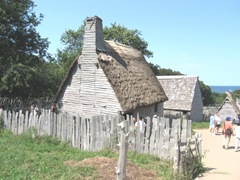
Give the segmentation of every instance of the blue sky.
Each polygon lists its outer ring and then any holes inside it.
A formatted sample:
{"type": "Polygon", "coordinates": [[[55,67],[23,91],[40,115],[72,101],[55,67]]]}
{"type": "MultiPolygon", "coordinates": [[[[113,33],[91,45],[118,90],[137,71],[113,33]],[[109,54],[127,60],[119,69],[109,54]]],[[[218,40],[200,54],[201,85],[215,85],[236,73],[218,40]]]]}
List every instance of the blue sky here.
{"type": "Polygon", "coordinates": [[[89,1],[71,0],[33,0],[37,6],[33,9],[37,14],[42,13],[44,16],[42,23],[38,26],[37,30],[43,38],[47,38],[50,42],[49,51],[52,55],[56,54],[57,50],[63,48],[60,39],[61,35],[68,29],[77,30],[83,23],[86,17],[91,17],[96,15],[102,19],[104,27],[110,27],[112,23],[117,23],[129,29],[138,29],[142,34],[142,38],[148,42],[148,49],[154,52],[153,58],[148,58],[147,61],[158,65],[163,68],[169,68],[187,75],[199,76],[199,80],[203,81],[207,85],[213,85],[240,86],[240,0],[137,0],[123,0],[119,1],[111,0],[93,0],[89,1]]]}

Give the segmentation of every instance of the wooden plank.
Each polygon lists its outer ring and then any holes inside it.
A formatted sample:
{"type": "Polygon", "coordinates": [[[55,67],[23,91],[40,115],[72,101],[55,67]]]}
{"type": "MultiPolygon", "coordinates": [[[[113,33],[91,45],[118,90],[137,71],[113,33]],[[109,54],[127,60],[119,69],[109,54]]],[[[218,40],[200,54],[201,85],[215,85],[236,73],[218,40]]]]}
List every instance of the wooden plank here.
{"type": "Polygon", "coordinates": [[[91,132],[91,137],[90,146],[91,148],[90,149],[91,151],[95,151],[97,148],[96,149],[97,144],[96,142],[97,140],[97,136],[96,138],[97,134],[97,131],[96,133],[97,129],[97,117],[95,116],[93,116],[91,121],[90,122],[91,130],[90,134],[91,132]]]}
{"type": "Polygon", "coordinates": [[[67,118],[67,114],[64,113],[62,119],[63,117],[62,129],[63,129],[62,133],[64,133],[62,135],[63,141],[67,141],[67,126],[68,128],[67,123],[68,119],[67,118]]]}
{"type": "Polygon", "coordinates": [[[163,151],[164,155],[164,159],[168,159],[172,158],[170,156],[169,150],[170,152],[170,145],[169,147],[170,143],[170,127],[169,118],[165,118],[166,126],[164,134],[164,145],[163,149],[164,153],[163,151]]]}
{"type": "Polygon", "coordinates": [[[76,118],[75,116],[72,120],[72,138],[71,143],[72,141],[72,147],[75,147],[75,140],[76,126],[76,118]]]}
{"type": "Polygon", "coordinates": [[[103,122],[102,117],[103,116],[98,115],[97,118],[97,131],[96,129],[97,133],[97,150],[101,150],[103,147],[103,142],[104,140],[103,137],[104,139],[103,134],[103,127],[102,120],[103,122]]]}
{"type": "Polygon", "coordinates": [[[87,140],[85,139],[87,138],[86,135],[87,131],[86,130],[86,125],[85,120],[82,116],[81,118],[80,125],[80,136],[81,146],[81,150],[91,150],[87,148],[89,148],[86,143],[87,140]]]}
{"type": "Polygon", "coordinates": [[[7,119],[9,120],[7,120],[9,124],[9,129],[13,130],[12,129],[12,121],[13,121],[11,112],[9,110],[8,113],[5,114],[8,114],[7,119]]]}
{"type": "Polygon", "coordinates": [[[18,111],[17,113],[14,111],[12,111],[12,119],[13,117],[12,125],[12,132],[15,134],[17,134],[18,118],[18,111]]]}
{"type": "Polygon", "coordinates": [[[160,121],[160,131],[158,139],[159,139],[158,146],[158,156],[162,159],[164,159],[165,154],[164,153],[164,141],[165,137],[164,139],[165,133],[165,118],[162,118],[161,116],[160,121]]]}
{"type": "Polygon", "coordinates": [[[127,157],[128,143],[128,139],[127,141],[128,136],[125,132],[124,130],[125,126],[125,122],[124,121],[117,125],[120,127],[120,142],[119,155],[117,167],[116,173],[117,175],[117,180],[127,179],[126,178],[126,167],[127,157]]]}
{"type": "Polygon", "coordinates": [[[186,131],[187,135],[187,138],[191,138],[192,136],[192,120],[188,120],[187,123],[187,133],[186,131]]]}
{"type": "Polygon", "coordinates": [[[28,115],[29,117],[29,113],[27,110],[25,113],[24,125],[23,129],[24,127],[23,131],[26,132],[28,128],[28,124],[29,122],[28,119],[29,121],[28,115]]]}
{"type": "Polygon", "coordinates": [[[86,126],[86,133],[87,131],[86,135],[86,139],[85,137],[86,141],[86,148],[87,146],[89,150],[91,145],[90,142],[90,132],[91,128],[90,123],[92,120],[93,119],[85,118],[84,117],[86,126]]]}
{"type": "Polygon", "coordinates": [[[144,141],[144,153],[147,154],[149,153],[149,149],[150,137],[151,133],[150,135],[151,132],[151,127],[152,129],[151,125],[152,127],[151,123],[152,124],[151,120],[152,121],[150,117],[147,117],[146,130],[144,141]]]}
{"type": "Polygon", "coordinates": [[[68,134],[68,140],[71,144],[72,146],[72,141],[73,127],[73,117],[71,116],[67,116],[69,117],[68,122],[69,122],[68,131],[69,129],[68,134]]]}
{"type": "Polygon", "coordinates": [[[187,121],[188,120],[184,119],[182,121],[182,125],[181,140],[181,144],[184,145],[187,143],[187,121]]]}
{"type": "Polygon", "coordinates": [[[4,123],[6,127],[6,128],[10,129],[11,124],[8,118],[8,114],[6,110],[4,112],[3,110],[3,115],[4,123]]]}
{"type": "Polygon", "coordinates": [[[76,116],[76,120],[75,135],[75,146],[73,147],[80,148],[80,131],[79,133],[80,129],[80,119],[79,115],[76,116]]]}
{"type": "Polygon", "coordinates": [[[24,114],[22,114],[22,110],[18,111],[20,112],[19,117],[19,132],[17,133],[22,134],[23,133],[24,125],[24,114]]]}

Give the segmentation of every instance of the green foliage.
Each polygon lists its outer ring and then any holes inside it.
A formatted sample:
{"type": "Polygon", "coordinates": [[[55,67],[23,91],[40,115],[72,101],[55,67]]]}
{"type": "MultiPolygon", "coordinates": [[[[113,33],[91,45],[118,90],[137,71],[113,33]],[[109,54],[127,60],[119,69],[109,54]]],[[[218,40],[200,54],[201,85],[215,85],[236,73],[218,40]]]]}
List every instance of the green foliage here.
{"type": "MultiPolygon", "coordinates": [[[[225,99],[227,95],[226,93],[222,93],[212,92],[213,100],[214,98],[213,104],[218,105],[222,104],[225,99]]],[[[233,100],[236,101],[236,98],[240,98],[240,90],[236,90],[231,93],[232,95],[233,100]]]]}
{"type": "MultiPolygon", "coordinates": [[[[84,29],[84,25],[81,25],[78,30],[74,31],[75,30],[67,30],[61,37],[61,42],[66,46],[61,50],[58,49],[57,56],[57,60],[60,66],[61,70],[60,69],[61,76],[64,76],[69,68],[73,62],[80,54],[82,50],[83,43],[84,29]]],[[[111,23],[111,27],[106,27],[103,29],[104,33],[104,39],[109,40],[113,40],[123,44],[131,46],[137,49],[142,52],[145,56],[149,57],[153,57],[153,53],[147,49],[148,45],[148,44],[142,37],[141,39],[141,35],[140,31],[136,30],[130,30],[124,27],[125,26],[116,25],[116,23],[112,24],[111,23]]]]}
{"type": "Polygon", "coordinates": [[[36,81],[37,73],[36,69],[22,64],[15,64],[10,67],[10,68],[4,75],[2,78],[2,85],[0,88],[1,93],[3,96],[20,97],[26,98],[28,97],[32,97],[35,89],[34,90],[34,86],[32,86],[33,82],[35,82],[36,81]]]}
{"type": "Polygon", "coordinates": [[[47,50],[49,43],[46,39],[42,38],[36,30],[36,28],[40,23],[43,17],[41,13],[38,18],[33,10],[35,6],[34,2],[30,0],[19,1],[13,0],[2,0],[0,3],[0,34],[1,38],[0,49],[0,81],[1,85],[0,90],[0,96],[5,96],[13,98],[17,97],[26,98],[36,98],[44,96],[52,96],[56,91],[56,87],[60,84],[59,71],[53,65],[54,61],[47,52],[47,50]],[[44,57],[51,61],[45,62],[44,57]]]}
{"type": "Polygon", "coordinates": [[[38,69],[33,67],[27,66],[20,63],[21,64],[13,64],[10,69],[6,72],[2,78],[2,86],[0,86],[1,97],[2,96],[4,96],[13,98],[20,97],[24,99],[31,98],[36,98],[46,96],[52,97],[57,90],[57,89],[60,84],[62,78],[59,76],[58,71],[58,66],[54,63],[51,62],[47,63],[43,62],[41,66],[38,69]]]}
{"type": "Polygon", "coordinates": [[[61,72],[62,76],[66,74],[67,71],[73,62],[80,54],[82,50],[83,43],[84,29],[84,25],[81,25],[77,31],[71,30],[67,30],[61,37],[61,43],[65,45],[64,49],[63,50],[59,50],[58,48],[57,56],[57,60],[60,65],[61,69],[61,72]]]}
{"type": "Polygon", "coordinates": [[[37,84],[36,89],[38,89],[38,94],[37,94],[33,97],[50,97],[50,98],[54,97],[62,81],[64,76],[63,75],[59,64],[58,64],[55,61],[51,62],[43,63],[43,65],[38,69],[39,73],[39,81],[37,81],[41,84],[37,84]]]}
{"type": "Polygon", "coordinates": [[[184,75],[178,71],[174,71],[170,69],[162,68],[160,70],[160,75],[184,75]]]}
{"type": "Polygon", "coordinates": [[[157,64],[155,65],[151,63],[149,63],[150,67],[156,76],[161,76],[162,74],[162,76],[166,75],[164,76],[169,75],[184,75],[178,71],[174,71],[171,69],[162,68],[158,65],[157,64]]]}
{"type": "Polygon", "coordinates": [[[115,23],[114,23],[110,25],[112,26],[110,27],[105,27],[104,30],[104,39],[109,40],[115,41],[126,45],[131,46],[138,50],[142,52],[142,54],[146,56],[147,57],[152,57],[154,53],[147,49],[148,45],[148,43],[140,36],[142,35],[140,31],[136,29],[132,30],[126,28],[126,27],[119,25],[118,25],[115,23]]]}
{"type": "Polygon", "coordinates": [[[183,164],[185,165],[183,171],[183,175],[181,176],[185,177],[182,179],[193,179],[197,178],[200,174],[203,174],[206,170],[203,165],[201,161],[204,156],[198,155],[200,156],[194,155],[193,156],[192,152],[189,152],[190,156],[189,155],[184,158],[183,164]]]}
{"type": "Polygon", "coordinates": [[[240,89],[238,90],[236,90],[232,92],[232,96],[235,101],[236,101],[236,98],[240,98],[240,89]]]}
{"type": "Polygon", "coordinates": [[[214,101],[213,104],[219,105],[222,104],[227,95],[224,93],[218,93],[214,92],[212,93],[214,101]]]}
{"type": "Polygon", "coordinates": [[[203,106],[207,106],[211,104],[214,104],[214,98],[212,94],[212,92],[210,86],[204,84],[203,81],[199,81],[201,93],[202,93],[203,105],[203,106]]]}
{"type": "Polygon", "coordinates": [[[1,39],[0,50],[0,62],[1,66],[0,77],[6,72],[6,70],[10,68],[12,64],[21,63],[30,66],[36,66],[39,59],[47,55],[46,49],[48,48],[48,44],[47,39],[42,39],[37,31],[36,33],[36,28],[40,23],[43,17],[40,13],[40,18],[37,18],[36,14],[33,12],[34,4],[31,0],[18,1],[14,0],[2,0],[0,3],[0,25],[1,23],[0,30],[1,39]]]}

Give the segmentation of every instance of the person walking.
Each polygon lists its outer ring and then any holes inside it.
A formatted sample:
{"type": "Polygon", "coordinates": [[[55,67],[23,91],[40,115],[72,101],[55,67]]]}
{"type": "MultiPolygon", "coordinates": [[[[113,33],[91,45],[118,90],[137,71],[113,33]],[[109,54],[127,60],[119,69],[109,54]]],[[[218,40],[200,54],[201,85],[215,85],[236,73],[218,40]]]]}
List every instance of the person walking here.
{"type": "Polygon", "coordinates": [[[222,128],[222,134],[224,135],[223,146],[221,146],[225,149],[228,149],[231,138],[231,135],[233,135],[233,125],[230,123],[231,117],[227,116],[226,119],[227,120],[223,123],[222,128]]]}
{"type": "Polygon", "coordinates": [[[221,120],[218,113],[217,115],[216,113],[215,118],[215,129],[214,127],[215,134],[218,134],[219,133],[219,129],[221,125],[221,120]]]}
{"type": "Polygon", "coordinates": [[[138,123],[139,125],[139,129],[141,133],[144,133],[145,132],[146,124],[143,120],[142,116],[140,116],[139,119],[135,124],[135,128],[138,128],[138,123]]]}
{"type": "Polygon", "coordinates": [[[236,151],[237,153],[238,149],[240,142],[240,123],[239,118],[236,122],[237,126],[235,129],[235,153],[236,151]]]}
{"type": "Polygon", "coordinates": [[[215,119],[213,114],[212,113],[209,119],[210,120],[209,123],[209,127],[210,135],[214,135],[214,128],[215,126],[214,121],[215,119]]]}

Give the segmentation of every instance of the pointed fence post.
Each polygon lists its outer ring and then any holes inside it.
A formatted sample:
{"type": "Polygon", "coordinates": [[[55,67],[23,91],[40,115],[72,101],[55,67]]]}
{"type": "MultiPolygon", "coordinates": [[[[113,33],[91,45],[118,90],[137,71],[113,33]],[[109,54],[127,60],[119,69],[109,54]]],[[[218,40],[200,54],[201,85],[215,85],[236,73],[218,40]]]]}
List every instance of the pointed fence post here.
{"type": "Polygon", "coordinates": [[[120,135],[120,139],[119,156],[118,163],[116,169],[116,179],[118,180],[122,180],[126,179],[126,161],[127,157],[128,141],[128,135],[125,130],[125,127],[127,123],[124,121],[123,121],[117,125],[121,128],[120,135]]]}

